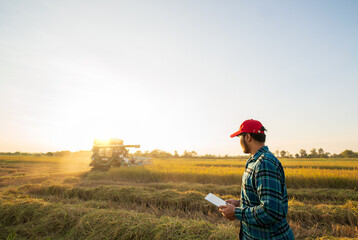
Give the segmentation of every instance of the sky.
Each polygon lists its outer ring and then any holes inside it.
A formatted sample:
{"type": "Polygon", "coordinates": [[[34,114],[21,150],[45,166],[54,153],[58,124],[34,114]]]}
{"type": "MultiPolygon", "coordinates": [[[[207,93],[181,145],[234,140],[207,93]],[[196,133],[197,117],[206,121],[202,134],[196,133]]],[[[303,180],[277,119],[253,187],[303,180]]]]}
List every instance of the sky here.
{"type": "Polygon", "coordinates": [[[329,153],[339,153],[346,149],[358,151],[358,27],[358,2],[354,0],[247,1],[179,0],[126,0],[81,1],[77,0],[51,1],[10,1],[0,0],[0,152],[42,152],[66,150],[90,150],[95,138],[120,138],[127,144],[140,144],[142,151],[159,149],[170,152],[195,151],[200,154],[242,155],[238,138],[229,138],[245,119],[260,120],[267,130],[267,144],[272,151],[285,150],[293,154],[302,149],[322,148],[329,153]]]}

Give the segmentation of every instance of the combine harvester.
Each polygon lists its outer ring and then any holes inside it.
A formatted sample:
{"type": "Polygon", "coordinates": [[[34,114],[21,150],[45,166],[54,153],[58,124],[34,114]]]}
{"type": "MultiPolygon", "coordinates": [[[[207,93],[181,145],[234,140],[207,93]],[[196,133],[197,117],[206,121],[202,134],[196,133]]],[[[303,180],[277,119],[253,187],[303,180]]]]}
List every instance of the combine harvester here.
{"type": "Polygon", "coordinates": [[[90,164],[93,170],[107,170],[112,167],[116,167],[127,166],[125,167],[143,165],[148,164],[152,164],[151,158],[141,157],[131,157],[128,155],[129,151],[127,148],[131,147],[139,149],[140,145],[123,145],[123,140],[119,139],[99,140],[95,138],[94,143],[92,150],[93,153],[91,158],[92,160],[90,164]]]}

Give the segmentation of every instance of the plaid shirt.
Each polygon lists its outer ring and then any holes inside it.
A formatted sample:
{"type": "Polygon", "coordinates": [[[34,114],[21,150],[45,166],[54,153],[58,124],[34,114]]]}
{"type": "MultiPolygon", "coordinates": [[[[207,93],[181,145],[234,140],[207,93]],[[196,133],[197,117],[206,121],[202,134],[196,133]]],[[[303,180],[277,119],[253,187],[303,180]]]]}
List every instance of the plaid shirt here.
{"type": "Polygon", "coordinates": [[[284,171],[282,166],[278,159],[269,151],[266,145],[258,151],[247,161],[245,171],[242,178],[242,185],[241,192],[240,207],[235,208],[235,217],[241,221],[240,239],[294,239],[293,233],[286,219],[288,208],[288,202],[284,171]]]}

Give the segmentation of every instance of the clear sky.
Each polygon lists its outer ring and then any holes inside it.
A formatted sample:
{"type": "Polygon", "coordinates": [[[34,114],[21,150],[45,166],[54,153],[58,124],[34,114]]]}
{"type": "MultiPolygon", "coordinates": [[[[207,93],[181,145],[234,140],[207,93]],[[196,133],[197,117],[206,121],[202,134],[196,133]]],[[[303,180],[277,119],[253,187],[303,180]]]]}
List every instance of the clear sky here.
{"type": "Polygon", "coordinates": [[[0,151],[13,151],[42,152],[64,150],[89,150],[95,137],[114,137],[123,139],[126,144],[140,144],[143,151],[157,148],[166,151],[194,150],[201,154],[242,154],[238,139],[230,139],[230,134],[237,131],[242,121],[252,118],[261,121],[267,129],[267,143],[272,151],[285,149],[294,154],[301,149],[321,148],[332,153],[339,153],[345,149],[358,150],[358,0],[245,1],[177,0],[78,1],[74,0],[56,1],[19,1],[0,1],[0,151]]]}

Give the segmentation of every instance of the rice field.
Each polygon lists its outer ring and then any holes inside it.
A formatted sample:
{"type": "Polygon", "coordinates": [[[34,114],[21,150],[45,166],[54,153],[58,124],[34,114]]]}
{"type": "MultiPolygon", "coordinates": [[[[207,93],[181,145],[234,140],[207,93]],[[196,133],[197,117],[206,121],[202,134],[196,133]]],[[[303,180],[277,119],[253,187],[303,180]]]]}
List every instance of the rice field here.
{"type": "MultiPolygon", "coordinates": [[[[89,171],[89,156],[65,157],[0,156],[0,239],[238,239],[239,221],[230,222],[222,217],[215,206],[203,199],[210,192],[225,199],[238,197],[240,193],[241,176],[245,167],[246,159],[153,159],[153,165],[131,167],[113,168],[106,172],[89,171]]],[[[281,159],[285,171],[289,197],[289,206],[288,221],[297,239],[358,239],[358,159],[281,159]]]]}

